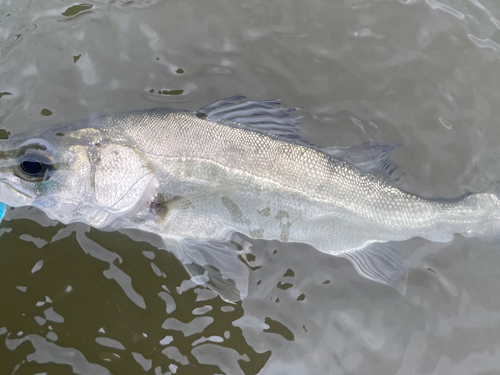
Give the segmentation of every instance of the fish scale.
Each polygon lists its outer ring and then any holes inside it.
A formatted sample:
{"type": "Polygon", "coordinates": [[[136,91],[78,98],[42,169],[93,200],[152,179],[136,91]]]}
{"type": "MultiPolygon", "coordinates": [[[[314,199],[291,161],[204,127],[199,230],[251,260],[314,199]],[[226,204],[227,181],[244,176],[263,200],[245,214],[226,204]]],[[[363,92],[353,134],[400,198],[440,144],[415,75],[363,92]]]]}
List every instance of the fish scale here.
{"type": "Polygon", "coordinates": [[[211,173],[205,173],[212,168],[206,168],[202,163],[219,165],[221,169],[231,169],[233,173],[224,180],[219,181],[220,185],[235,184],[236,179],[234,175],[241,173],[254,177],[254,181],[245,181],[241,183],[252,183],[256,186],[274,186],[278,189],[286,189],[302,193],[309,200],[313,200],[337,207],[343,208],[357,216],[376,221],[387,226],[408,228],[434,217],[437,213],[436,204],[431,204],[418,197],[393,188],[385,181],[368,174],[340,160],[336,160],[321,152],[308,147],[272,138],[244,129],[232,128],[225,125],[199,119],[187,113],[173,113],[164,115],[144,113],[145,119],[138,121],[156,129],[155,137],[144,137],[149,131],[129,122],[116,121],[116,126],[122,126],[125,133],[129,135],[138,148],[151,157],[155,156],[160,167],[166,169],[171,158],[184,158],[198,161],[201,167],[194,169],[201,172],[192,177],[212,184],[220,176],[224,175],[217,169],[211,173]],[[172,134],[168,137],[159,138],[159,133],[172,134]],[[419,215],[410,215],[411,212],[419,212],[419,215]]]}
{"type": "Polygon", "coordinates": [[[500,207],[497,189],[489,193],[470,194],[454,199],[427,199],[401,190],[402,173],[389,158],[394,146],[369,143],[349,148],[323,148],[314,146],[300,138],[294,110],[281,108],[276,100],[256,102],[244,101],[242,97],[232,97],[193,111],[177,111],[164,108],[95,117],[77,123],[56,126],[36,136],[19,135],[2,142],[2,160],[0,164],[0,200],[12,206],[30,205],[40,208],[50,217],[64,223],[81,222],[106,230],[139,230],[156,234],[163,239],[166,247],[182,260],[190,274],[197,275],[201,265],[205,284],[220,293],[223,298],[234,301],[244,297],[248,290],[248,268],[238,257],[241,253],[231,245],[234,232],[253,238],[308,244],[323,252],[348,258],[364,277],[392,286],[404,294],[407,268],[406,254],[401,242],[414,237],[422,237],[432,241],[450,241],[455,233],[497,242],[499,234],[500,207]],[[54,161],[45,167],[50,171],[39,179],[23,174],[20,154],[32,152],[23,159],[54,161]]]}

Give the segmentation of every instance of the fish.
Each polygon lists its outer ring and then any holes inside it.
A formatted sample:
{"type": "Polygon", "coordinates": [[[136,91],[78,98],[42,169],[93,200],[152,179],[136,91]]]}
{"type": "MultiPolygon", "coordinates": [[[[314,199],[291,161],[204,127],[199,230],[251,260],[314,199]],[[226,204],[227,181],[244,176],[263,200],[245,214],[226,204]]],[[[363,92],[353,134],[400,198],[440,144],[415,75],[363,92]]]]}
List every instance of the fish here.
{"type": "Polygon", "coordinates": [[[235,234],[248,238],[307,244],[324,253],[349,259],[362,276],[395,289],[404,294],[409,257],[401,243],[417,236],[435,242],[449,242],[458,234],[496,242],[500,237],[500,196],[498,188],[489,192],[468,194],[453,199],[425,198],[403,190],[404,175],[390,157],[397,144],[380,145],[372,141],[354,147],[322,147],[311,144],[300,136],[300,121],[295,108],[283,108],[278,100],[250,101],[241,96],[234,96],[194,110],[178,110],[159,108],[96,116],[78,122],[56,125],[32,134],[18,134],[0,142],[0,201],[11,207],[33,206],[41,210],[50,218],[64,224],[83,223],[104,231],[119,230],[132,236],[145,232],[161,237],[164,248],[176,254],[195,281],[216,291],[227,301],[239,301],[247,296],[249,272],[248,255],[252,251],[245,241],[234,241],[235,234]]]}

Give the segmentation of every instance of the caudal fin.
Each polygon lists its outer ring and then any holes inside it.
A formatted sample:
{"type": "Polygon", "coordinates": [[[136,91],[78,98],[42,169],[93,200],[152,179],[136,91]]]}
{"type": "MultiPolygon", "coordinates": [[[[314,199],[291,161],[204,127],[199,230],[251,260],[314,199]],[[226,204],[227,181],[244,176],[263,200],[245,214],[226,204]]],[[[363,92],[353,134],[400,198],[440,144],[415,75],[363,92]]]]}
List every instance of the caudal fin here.
{"type": "Polygon", "coordinates": [[[492,203],[493,207],[493,213],[490,217],[486,218],[486,225],[482,229],[483,234],[481,237],[488,242],[496,245],[500,245],[500,182],[494,183],[494,185],[487,194],[489,195],[489,199],[492,203]]]}

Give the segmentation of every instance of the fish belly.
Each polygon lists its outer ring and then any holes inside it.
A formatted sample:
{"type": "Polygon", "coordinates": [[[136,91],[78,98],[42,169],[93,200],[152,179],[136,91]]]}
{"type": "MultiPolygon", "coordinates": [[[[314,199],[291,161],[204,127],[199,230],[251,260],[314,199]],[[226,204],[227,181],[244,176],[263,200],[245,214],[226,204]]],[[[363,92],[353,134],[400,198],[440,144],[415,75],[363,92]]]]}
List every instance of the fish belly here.
{"type": "Polygon", "coordinates": [[[329,201],[318,199],[298,190],[285,187],[273,181],[212,163],[181,159],[162,163],[164,173],[158,182],[160,195],[171,198],[162,217],[157,219],[160,233],[165,236],[171,235],[182,238],[205,239],[225,239],[233,232],[238,232],[253,238],[305,243],[314,247],[323,252],[337,254],[360,248],[373,241],[398,241],[413,237],[416,233],[414,228],[403,225],[392,227],[365,217],[329,201]]]}

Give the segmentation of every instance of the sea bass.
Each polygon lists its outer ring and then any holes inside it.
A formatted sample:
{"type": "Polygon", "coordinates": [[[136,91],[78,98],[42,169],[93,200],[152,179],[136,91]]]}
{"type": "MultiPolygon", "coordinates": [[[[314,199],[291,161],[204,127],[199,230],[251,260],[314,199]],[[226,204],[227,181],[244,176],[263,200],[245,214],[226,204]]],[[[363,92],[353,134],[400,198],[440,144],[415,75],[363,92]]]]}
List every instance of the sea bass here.
{"type": "Polygon", "coordinates": [[[232,233],[240,233],[251,238],[308,244],[325,253],[348,258],[362,276],[404,291],[406,270],[405,255],[397,242],[417,237],[440,242],[451,241],[455,233],[492,240],[500,233],[500,202],[498,192],[470,194],[454,199],[428,199],[406,192],[398,187],[402,172],[388,159],[395,145],[379,145],[373,142],[350,148],[323,148],[314,146],[298,136],[298,119],[293,110],[281,107],[278,101],[244,101],[242,97],[231,97],[193,111],[172,110],[163,108],[94,117],[74,124],[62,124],[34,135],[16,135],[0,143],[0,200],[13,207],[34,206],[45,212],[47,216],[66,224],[79,221],[104,230],[139,230],[157,234],[185,265],[187,270],[200,282],[219,292],[224,299],[235,301],[247,295],[248,267],[243,261],[246,255],[229,244],[232,233]]]}

